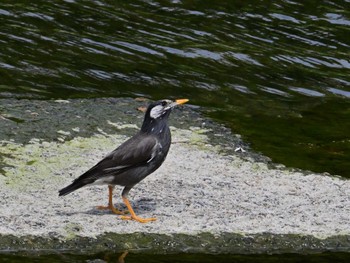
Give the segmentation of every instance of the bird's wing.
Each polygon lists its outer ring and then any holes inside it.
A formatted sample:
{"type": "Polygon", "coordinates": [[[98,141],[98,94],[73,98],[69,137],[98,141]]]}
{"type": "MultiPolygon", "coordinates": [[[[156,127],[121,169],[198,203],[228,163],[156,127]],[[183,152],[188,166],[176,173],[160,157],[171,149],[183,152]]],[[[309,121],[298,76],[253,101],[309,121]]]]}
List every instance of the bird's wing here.
{"type": "Polygon", "coordinates": [[[142,134],[137,134],[122,144],[116,149],[110,153],[103,159],[93,167],[85,173],[76,180],[88,179],[86,180],[95,180],[104,176],[112,174],[116,174],[120,172],[123,172],[133,167],[134,167],[146,164],[152,160],[161,146],[158,141],[154,136],[145,136],[142,134]]]}
{"type": "MultiPolygon", "coordinates": [[[[128,167],[134,167],[140,165],[145,164],[151,161],[155,156],[160,146],[157,139],[153,136],[147,136],[139,135],[132,138],[121,145],[115,150],[105,157],[111,160],[107,163],[111,164],[104,167],[104,171],[115,171],[119,169],[124,169],[128,167]]],[[[106,163],[102,161],[100,162],[103,167],[106,163]]]]}

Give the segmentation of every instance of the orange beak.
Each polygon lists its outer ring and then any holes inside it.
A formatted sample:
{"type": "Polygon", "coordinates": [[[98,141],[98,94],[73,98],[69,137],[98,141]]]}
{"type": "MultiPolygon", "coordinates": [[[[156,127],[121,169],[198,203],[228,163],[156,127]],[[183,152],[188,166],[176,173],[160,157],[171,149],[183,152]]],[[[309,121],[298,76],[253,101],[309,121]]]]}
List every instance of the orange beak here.
{"type": "Polygon", "coordinates": [[[175,100],[176,104],[183,104],[189,101],[189,99],[179,99],[175,100]]]}

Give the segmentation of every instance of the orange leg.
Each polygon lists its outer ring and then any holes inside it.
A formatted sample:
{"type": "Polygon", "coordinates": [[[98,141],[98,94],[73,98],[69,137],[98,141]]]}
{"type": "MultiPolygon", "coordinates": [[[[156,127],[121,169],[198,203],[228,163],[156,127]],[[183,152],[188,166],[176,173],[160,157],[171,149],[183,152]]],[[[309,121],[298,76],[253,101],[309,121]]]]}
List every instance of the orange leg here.
{"type": "Polygon", "coordinates": [[[146,223],[151,221],[155,221],[157,219],[155,218],[141,218],[136,215],[127,198],[125,197],[123,197],[123,200],[129,211],[130,215],[131,216],[122,216],[121,219],[126,220],[133,220],[137,221],[141,223],[146,223]]]}
{"type": "Polygon", "coordinates": [[[109,199],[108,206],[98,206],[97,209],[104,210],[110,210],[115,214],[122,215],[126,213],[121,211],[120,211],[114,207],[112,199],[113,195],[113,191],[114,187],[112,186],[108,186],[109,192],[109,199]]]}

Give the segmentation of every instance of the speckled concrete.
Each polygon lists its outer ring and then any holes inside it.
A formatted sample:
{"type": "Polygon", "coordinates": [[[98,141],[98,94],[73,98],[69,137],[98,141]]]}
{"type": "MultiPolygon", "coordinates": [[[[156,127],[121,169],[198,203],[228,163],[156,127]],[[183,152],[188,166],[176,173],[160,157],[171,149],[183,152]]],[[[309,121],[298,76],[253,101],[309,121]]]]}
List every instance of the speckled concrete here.
{"type": "MultiPolygon", "coordinates": [[[[253,237],[257,235],[279,236],[294,237],[311,237],[309,242],[301,239],[311,251],[313,243],[318,242],[317,250],[336,250],[336,243],[344,251],[349,251],[349,240],[350,232],[350,182],[339,178],[318,174],[306,173],[283,168],[273,168],[267,163],[255,161],[247,156],[243,158],[236,154],[223,153],[224,146],[214,143],[210,138],[214,130],[193,126],[186,129],[177,127],[175,120],[172,127],[173,141],[168,157],[161,168],[134,187],[130,194],[130,199],[137,214],[143,217],[157,217],[157,221],[145,224],[132,221],[125,221],[107,211],[100,211],[94,207],[107,203],[107,186],[84,187],[65,197],[58,197],[58,190],[65,186],[125,140],[130,135],[123,133],[122,123],[110,121],[107,125],[119,126],[118,133],[105,132],[97,128],[94,134],[69,138],[64,137],[75,133],[72,127],[60,127],[55,139],[36,138],[23,143],[15,140],[3,139],[1,144],[2,168],[0,172],[0,236],[10,239],[38,237],[52,241],[52,236],[60,243],[74,239],[79,249],[79,238],[89,238],[97,240],[107,234],[125,235],[125,248],[135,248],[152,246],[152,242],[147,245],[139,244],[135,240],[128,242],[132,234],[168,236],[170,242],[173,235],[179,243],[179,235],[194,236],[208,235],[205,242],[217,242],[221,236],[229,234],[253,237]],[[334,247],[330,248],[328,242],[323,249],[320,241],[335,237],[343,237],[333,242],[334,247]]],[[[124,208],[120,196],[122,188],[116,188],[114,201],[117,207],[124,208]]],[[[217,246],[217,252],[230,251],[223,243],[217,246]]],[[[261,251],[253,247],[245,247],[247,253],[255,253],[261,251]]],[[[272,244],[271,238],[266,240],[266,246],[278,248],[278,244],[272,244]]],[[[10,241],[5,244],[0,244],[0,249],[9,248],[10,241]]],[[[231,246],[244,246],[243,240],[231,246]]],[[[186,241],[179,249],[186,250],[186,241]]],[[[191,244],[191,251],[196,251],[195,245],[191,244]]],[[[289,252],[297,252],[290,246],[289,252]]],[[[57,247],[53,241],[52,249],[57,247]]],[[[135,127],[126,127],[136,131],[135,127]]]]}

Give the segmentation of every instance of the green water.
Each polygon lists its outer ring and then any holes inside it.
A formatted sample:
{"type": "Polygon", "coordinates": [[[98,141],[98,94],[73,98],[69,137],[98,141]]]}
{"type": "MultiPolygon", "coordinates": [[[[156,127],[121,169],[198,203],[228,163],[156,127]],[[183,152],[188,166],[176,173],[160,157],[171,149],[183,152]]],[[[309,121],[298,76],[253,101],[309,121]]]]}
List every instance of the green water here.
{"type": "MultiPolygon", "coordinates": [[[[126,263],[134,263],[138,262],[149,263],[161,263],[165,262],[178,263],[184,263],[188,262],[195,263],[227,263],[231,262],[240,263],[278,263],[276,262],[293,263],[307,262],[314,263],[344,263],[349,262],[350,254],[346,253],[327,253],[308,255],[291,254],[275,255],[220,255],[188,254],[153,255],[147,254],[136,254],[130,253],[125,256],[124,261],[126,263]]],[[[0,262],[19,263],[23,262],[34,263],[48,262],[53,263],[60,262],[69,263],[71,262],[102,263],[106,262],[111,263],[119,263],[123,262],[120,258],[123,253],[102,253],[95,255],[76,255],[61,253],[57,253],[53,255],[28,256],[0,254],[0,262]]]]}
{"type": "Polygon", "coordinates": [[[350,74],[349,50],[350,3],[346,1],[215,1],[86,1],[43,1],[0,1],[0,97],[43,99],[54,98],[144,96],[152,99],[185,97],[190,98],[192,104],[200,106],[204,113],[232,128],[233,132],[242,134],[252,148],[288,166],[350,177],[350,119],[350,74]]]}
{"type": "MultiPolygon", "coordinates": [[[[110,1],[106,0],[24,1],[1,0],[0,8],[0,98],[52,99],[110,97],[189,98],[192,105],[200,106],[204,114],[224,124],[243,136],[253,149],[269,156],[272,160],[289,166],[350,177],[350,40],[349,36],[350,18],[350,2],[345,0],[323,1],[234,1],[230,0],[207,1],[110,1]]],[[[325,262],[349,262],[349,254],[336,253],[316,255],[269,255],[249,256],[227,255],[142,255],[143,262],[263,262],[325,262]]],[[[108,262],[115,262],[119,255],[78,256],[58,253],[54,255],[32,257],[6,254],[0,256],[0,262],[88,262],[95,259],[102,259],[108,262]]],[[[125,262],[140,262],[140,254],[129,254],[125,262]]]]}

